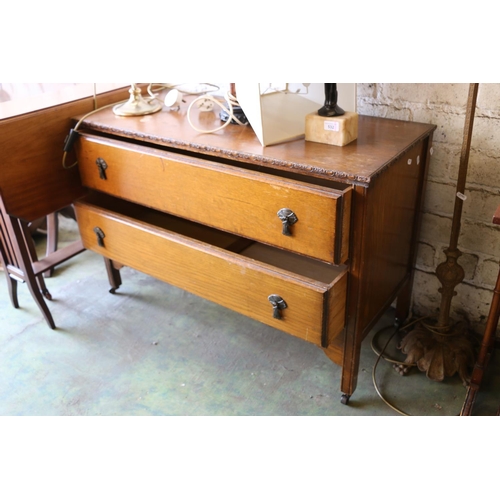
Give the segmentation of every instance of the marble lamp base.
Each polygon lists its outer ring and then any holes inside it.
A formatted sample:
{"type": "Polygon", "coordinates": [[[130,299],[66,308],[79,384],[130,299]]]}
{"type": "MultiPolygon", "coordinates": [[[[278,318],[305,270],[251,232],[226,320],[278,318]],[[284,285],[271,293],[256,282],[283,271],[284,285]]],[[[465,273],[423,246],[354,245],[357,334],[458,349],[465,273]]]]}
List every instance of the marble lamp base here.
{"type": "Polygon", "coordinates": [[[338,146],[344,146],[357,139],[358,133],[358,114],[353,112],[345,112],[342,116],[328,117],[321,116],[316,112],[306,115],[305,139],[308,141],[323,143],[338,146]]]}

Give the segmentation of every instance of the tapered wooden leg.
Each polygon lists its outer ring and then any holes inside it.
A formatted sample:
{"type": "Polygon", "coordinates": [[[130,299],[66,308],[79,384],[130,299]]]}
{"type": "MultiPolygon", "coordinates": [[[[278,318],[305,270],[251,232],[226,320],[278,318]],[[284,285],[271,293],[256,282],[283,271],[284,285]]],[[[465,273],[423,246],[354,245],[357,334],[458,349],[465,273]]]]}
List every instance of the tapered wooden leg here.
{"type": "Polygon", "coordinates": [[[356,389],[360,359],[362,332],[356,332],[356,326],[347,324],[342,365],[341,386],[341,403],[348,404],[350,398],[356,389]]]}
{"type": "Polygon", "coordinates": [[[349,358],[345,358],[345,363],[342,368],[341,391],[341,403],[347,405],[357,386],[358,373],[360,358],[360,348],[358,348],[353,352],[351,352],[349,358]]]}
{"type": "MultiPolygon", "coordinates": [[[[348,405],[351,397],[356,387],[357,381],[357,370],[359,366],[359,361],[360,349],[357,354],[352,351],[353,343],[346,339],[340,349],[336,346],[330,346],[322,349],[328,357],[334,362],[342,367],[341,384],[341,393],[340,402],[345,405],[348,405]]],[[[343,338],[347,333],[347,327],[343,333],[343,338]]]]}
{"type": "Polygon", "coordinates": [[[120,272],[117,268],[115,263],[111,259],[104,258],[105,265],[108,277],[109,282],[111,287],[109,291],[110,293],[114,294],[117,289],[119,288],[122,283],[120,272]]]}

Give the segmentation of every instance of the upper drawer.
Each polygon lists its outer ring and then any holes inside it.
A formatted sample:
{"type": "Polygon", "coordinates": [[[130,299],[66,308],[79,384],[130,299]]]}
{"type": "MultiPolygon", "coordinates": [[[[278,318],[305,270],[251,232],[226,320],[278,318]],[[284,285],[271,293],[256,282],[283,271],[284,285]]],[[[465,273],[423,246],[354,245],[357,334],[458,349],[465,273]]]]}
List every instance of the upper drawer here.
{"type": "Polygon", "coordinates": [[[188,219],[261,242],[331,263],[339,264],[347,261],[350,212],[351,187],[347,185],[344,191],[340,190],[222,164],[115,140],[83,134],[77,147],[79,168],[83,184],[89,188],[97,190],[188,219]],[[286,215],[293,212],[283,223],[278,213],[286,215]]]}

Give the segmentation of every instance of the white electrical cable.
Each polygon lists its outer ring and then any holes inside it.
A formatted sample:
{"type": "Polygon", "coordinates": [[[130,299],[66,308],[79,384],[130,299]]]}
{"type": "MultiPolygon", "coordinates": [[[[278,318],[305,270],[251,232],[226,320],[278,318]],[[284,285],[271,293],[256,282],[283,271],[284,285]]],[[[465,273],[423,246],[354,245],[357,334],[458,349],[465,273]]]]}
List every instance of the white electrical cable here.
{"type": "MultiPolygon", "coordinates": [[[[240,121],[234,114],[233,110],[233,106],[238,106],[238,102],[234,96],[228,91],[226,94],[226,101],[228,105],[229,109],[228,109],[217,99],[210,95],[200,96],[193,100],[189,106],[187,112],[187,118],[190,125],[193,129],[201,133],[212,133],[221,130],[227,126],[233,120],[240,125],[247,125],[240,121]],[[221,126],[211,130],[204,130],[197,127],[192,123],[190,116],[192,107],[198,102],[203,100],[205,102],[207,101],[212,102],[218,105],[222,110],[226,112],[229,116],[226,122],[221,126]]],[[[208,109],[213,109],[213,105],[209,105],[212,106],[208,109]]]]}
{"type": "Polygon", "coordinates": [[[382,395],[376,380],[376,371],[379,361],[383,359],[393,364],[408,366],[415,366],[415,363],[404,363],[406,362],[391,359],[384,354],[392,338],[400,331],[406,330],[411,326],[430,317],[431,316],[417,319],[410,322],[403,327],[400,328],[396,327],[394,332],[390,337],[381,351],[376,348],[375,344],[377,339],[380,334],[393,327],[392,325],[387,326],[376,332],[371,341],[371,346],[374,353],[378,356],[372,371],[372,382],[377,393],[384,403],[398,413],[404,416],[411,416],[393,405],[382,395]]]}
{"type": "MultiPolygon", "coordinates": [[[[154,84],[149,84],[147,91],[151,99],[150,100],[158,99],[158,94],[156,92],[166,89],[178,89],[181,93],[189,95],[198,95],[191,103],[187,111],[187,119],[192,128],[201,133],[212,133],[220,130],[224,128],[233,120],[240,125],[248,125],[242,122],[234,115],[233,106],[239,106],[238,102],[234,96],[228,91],[226,97],[226,99],[229,109],[228,109],[217,99],[210,95],[203,95],[204,90],[198,93],[194,92],[189,92],[179,89],[180,85],[158,85],[153,88],[154,84]],[[200,100],[204,100],[218,105],[229,115],[227,120],[223,125],[212,130],[203,130],[194,126],[190,118],[191,107],[200,100]]],[[[114,103],[97,108],[94,101],[94,110],[84,115],[78,122],[70,133],[75,134],[83,121],[91,115],[103,109],[117,105],[114,103]]],[[[75,167],[78,163],[77,161],[70,165],[66,165],[67,150],[63,152],[62,165],[64,169],[69,169],[75,167]]],[[[217,85],[208,83],[204,84],[216,89],[220,89],[217,85]]],[[[210,109],[213,109],[213,104],[210,104],[210,109]]],[[[127,102],[127,99],[118,103],[127,102]]]]}

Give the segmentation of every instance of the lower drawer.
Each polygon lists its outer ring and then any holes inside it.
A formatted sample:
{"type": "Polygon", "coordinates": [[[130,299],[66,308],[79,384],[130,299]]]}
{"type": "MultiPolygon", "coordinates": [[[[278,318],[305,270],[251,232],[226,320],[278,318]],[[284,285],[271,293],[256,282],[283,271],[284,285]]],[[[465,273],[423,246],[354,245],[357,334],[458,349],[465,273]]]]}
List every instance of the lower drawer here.
{"type": "Polygon", "coordinates": [[[108,258],[157,278],[310,342],[326,347],[340,335],[344,326],[347,274],[346,266],[333,266],[261,244],[143,207],[112,198],[96,196],[75,203],[77,218],[84,246],[108,258]]]}

